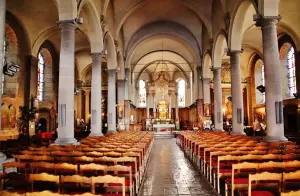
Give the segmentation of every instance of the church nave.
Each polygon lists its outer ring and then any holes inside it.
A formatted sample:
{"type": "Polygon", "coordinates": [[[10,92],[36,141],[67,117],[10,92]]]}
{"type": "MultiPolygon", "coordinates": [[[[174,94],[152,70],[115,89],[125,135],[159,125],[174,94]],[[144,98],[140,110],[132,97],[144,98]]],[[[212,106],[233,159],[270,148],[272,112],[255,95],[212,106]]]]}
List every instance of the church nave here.
{"type": "Polygon", "coordinates": [[[184,155],[182,151],[176,143],[176,139],[155,139],[154,145],[152,150],[146,171],[145,176],[144,183],[142,186],[139,196],[183,196],[202,196],[206,195],[213,196],[217,195],[213,188],[209,185],[207,181],[194,167],[184,155]]]}

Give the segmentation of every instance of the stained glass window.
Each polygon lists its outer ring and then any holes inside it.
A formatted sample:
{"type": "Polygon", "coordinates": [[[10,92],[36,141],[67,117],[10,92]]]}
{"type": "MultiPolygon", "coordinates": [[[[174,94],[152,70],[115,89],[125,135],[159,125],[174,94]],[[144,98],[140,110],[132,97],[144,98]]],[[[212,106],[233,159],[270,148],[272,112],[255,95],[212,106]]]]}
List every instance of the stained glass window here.
{"type": "Polygon", "coordinates": [[[38,55],[38,66],[37,73],[38,71],[37,84],[37,98],[39,101],[43,101],[44,93],[44,78],[45,64],[45,60],[43,54],[41,54],[41,51],[38,55]]]}
{"type": "Polygon", "coordinates": [[[146,82],[144,80],[140,80],[139,83],[139,103],[140,107],[146,107],[146,82]]]}
{"type": "Polygon", "coordinates": [[[294,48],[292,47],[291,46],[287,54],[287,63],[288,75],[287,73],[288,82],[289,94],[291,98],[295,92],[296,94],[296,78],[295,61],[294,48]]]}
{"type": "Polygon", "coordinates": [[[296,93],[296,77],[295,58],[295,52],[294,48],[291,43],[287,42],[285,43],[284,43],[280,49],[281,70],[282,76],[281,74],[282,80],[283,97],[284,99],[293,97],[293,94],[296,93]]]}
{"type": "Polygon", "coordinates": [[[185,107],[185,81],[181,79],[178,82],[178,106],[181,107],[185,107]]]}

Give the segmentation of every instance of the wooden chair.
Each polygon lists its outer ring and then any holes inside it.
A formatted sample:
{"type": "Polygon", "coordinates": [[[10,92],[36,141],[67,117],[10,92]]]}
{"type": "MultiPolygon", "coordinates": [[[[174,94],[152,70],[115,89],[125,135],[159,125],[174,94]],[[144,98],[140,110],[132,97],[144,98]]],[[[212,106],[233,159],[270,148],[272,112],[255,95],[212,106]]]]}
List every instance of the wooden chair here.
{"type": "Polygon", "coordinates": [[[27,196],[66,196],[68,195],[64,195],[62,194],[49,191],[43,191],[41,192],[28,192],[24,195],[27,196]]]}
{"type": "MultiPolygon", "coordinates": [[[[135,189],[134,184],[135,184],[133,180],[133,175],[132,171],[131,166],[128,166],[116,165],[114,166],[108,166],[106,169],[107,174],[115,176],[123,177],[127,178],[125,180],[126,191],[128,191],[130,195],[131,196],[133,196],[135,189]]],[[[108,188],[114,187],[113,188],[112,190],[114,190],[115,186],[116,187],[122,186],[120,185],[122,184],[110,183],[108,184],[108,188]]],[[[112,191],[107,190],[110,192],[112,191]]]]}
{"type": "Polygon", "coordinates": [[[78,169],[77,165],[66,163],[56,163],[55,165],[54,163],[55,174],[58,175],[72,175],[77,174],[78,169]]]}
{"type": "Polygon", "coordinates": [[[58,176],[45,173],[40,173],[42,174],[29,174],[29,181],[31,184],[31,189],[33,192],[35,187],[35,183],[36,181],[40,189],[44,190],[48,190],[48,188],[51,188],[52,190],[56,190],[59,192],[60,192],[60,188],[59,185],[60,181],[59,179],[60,177],[58,176]],[[54,183],[54,187],[53,185],[54,183]]]}
{"type": "Polygon", "coordinates": [[[41,155],[43,156],[33,156],[32,159],[33,161],[37,161],[50,162],[54,162],[54,157],[45,155],[41,155]]]}
{"type": "Polygon", "coordinates": [[[259,172],[266,172],[264,171],[271,172],[276,172],[274,173],[282,172],[283,170],[283,166],[282,162],[278,162],[268,161],[270,162],[266,162],[260,163],[258,164],[258,168],[259,172]]]}
{"type": "Polygon", "coordinates": [[[258,194],[263,195],[267,195],[269,196],[274,195],[271,191],[270,193],[270,188],[277,189],[276,191],[280,192],[281,189],[282,173],[274,173],[264,172],[262,173],[254,174],[250,174],[249,176],[248,191],[240,192],[242,196],[246,195],[253,196],[258,194]],[[261,190],[252,190],[252,188],[258,188],[261,190]],[[274,180],[274,183],[271,183],[271,181],[273,182],[274,180]],[[266,189],[268,190],[263,190],[266,189]]]}
{"type": "Polygon", "coordinates": [[[28,186],[26,181],[27,175],[27,164],[23,162],[4,162],[2,168],[3,166],[3,174],[4,174],[1,181],[1,190],[2,190],[6,187],[12,187],[18,189],[22,189],[28,186]],[[18,170],[15,172],[8,172],[8,168],[15,168],[18,170]]]}
{"type": "Polygon", "coordinates": [[[17,161],[22,162],[29,162],[33,160],[34,155],[30,155],[26,154],[27,155],[12,155],[17,161]]]}
{"type": "Polygon", "coordinates": [[[50,173],[54,173],[54,163],[42,162],[34,162],[30,164],[31,173],[44,173],[42,172],[50,173]]]}
{"type": "Polygon", "coordinates": [[[104,175],[106,172],[107,165],[103,165],[92,163],[89,164],[83,164],[79,165],[79,170],[81,175],[86,176],[90,176],[88,177],[95,176],[104,175]]]}
{"type": "Polygon", "coordinates": [[[76,164],[80,164],[93,163],[94,162],[94,158],[85,156],[80,156],[82,157],[74,157],[74,160],[76,164]]]}
{"type": "Polygon", "coordinates": [[[0,196],[25,196],[25,194],[22,194],[14,192],[5,191],[1,191],[0,194],[0,196]]]}
{"type": "Polygon", "coordinates": [[[92,193],[95,194],[96,194],[96,188],[97,184],[104,184],[105,187],[105,184],[112,183],[116,183],[121,184],[122,188],[122,196],[124,196],[126,195],[125,186],[125,177],[115,177],[110,175],[106,175],[104,176],[92,177],[92,190],[93,188],[92,193]]]}
{"type": "Polygon", "coordinates": [[[284,173],[283,174],[283,178],[282,187],[283,191],[287,191],[285,190],[292,191],[299,190],[300,184],[300,171],[294,171],[296,172],[284,173]]]}
{"type": "Polygon", "coordinates": [[[90,152],[86,152],[86,156],[93,157],[102,157],[103,155],[103,153],[101,152],[94,151],[90,152]]]}
{"type": "Polygon", "coordinates": [[[102,153],[105,155],[103,156],[112,157],[120,157],[123,155],[119,152],[111,151],[110,152],[106,152],[102,153]]]}
{"type": "Polygon", "coordinates": [[[300,168],[300,161],[296,160],[293,161],[289,161],[281,163],[283,164],[283,168],[284,172],[293,171],[299,170],[300,168]]]}
{"type": "Polygon", "coordinates": [[[61,176],[61,184],[62,192],[68,192],[66,193],[77,192],[83,192],[81,193],[87,192],[91,192],[92,190],[92,183],[91,178],[78,175],[73,175],[71,176],[61,176]]]}
{"type": "Polygon", "coordinates": [[[235,190],[247,190],[248,186],[248,175],[251,173],[256,173],[258,169],[258,165],[257,163],[253,163],[243,162],[244,163],[233,164],[232,167],[232,173],[231,178],[226,179],[225,184],[225,191],[226,196],[229,194],[227,193],[231,193],[231,196],[234,196],[235,190]]]}
{"type": "Polygon", "coordinates": [[[299,196],[300,194],[300,190],[298,191],[284,192],[281,193],[280,196],[299,196]]]}

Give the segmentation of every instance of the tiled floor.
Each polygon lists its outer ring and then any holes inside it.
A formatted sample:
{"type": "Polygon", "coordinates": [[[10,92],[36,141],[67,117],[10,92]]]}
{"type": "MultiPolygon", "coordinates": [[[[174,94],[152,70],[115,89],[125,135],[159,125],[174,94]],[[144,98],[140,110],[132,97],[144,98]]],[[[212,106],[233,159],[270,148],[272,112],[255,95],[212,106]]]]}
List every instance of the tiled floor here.
{"type": "Polygon", "coordinates": [[[175,139],[156,139],[155,144],[152,150],[149,164],[146,173],[144,184],[140,193],[140,196],[176,196],[202,196],[206,195],[209,196],[213,196],[217,195],[209,184],[203,176],[197,172],[184,155],[180,148],[177,145],[175,139]]]}

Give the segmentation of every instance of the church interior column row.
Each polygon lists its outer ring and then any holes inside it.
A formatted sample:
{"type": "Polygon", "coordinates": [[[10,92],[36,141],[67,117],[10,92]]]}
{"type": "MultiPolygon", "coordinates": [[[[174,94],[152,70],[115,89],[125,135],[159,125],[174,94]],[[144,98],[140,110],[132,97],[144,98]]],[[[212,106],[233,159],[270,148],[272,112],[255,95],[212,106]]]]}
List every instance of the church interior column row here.
{"type": "Polygon", "coordinates": [[[75,34],[76,24],[72,23],[68,21],[60,21],[61,35],[60,63],[59,70],[59,79],[58,102],[58,137],[55,143],[58,144],[72,144],[77,142],[74,136],[74,77],[75,75],[74,70],[75,61],[74,63],[75,55],[75,34]]]}

